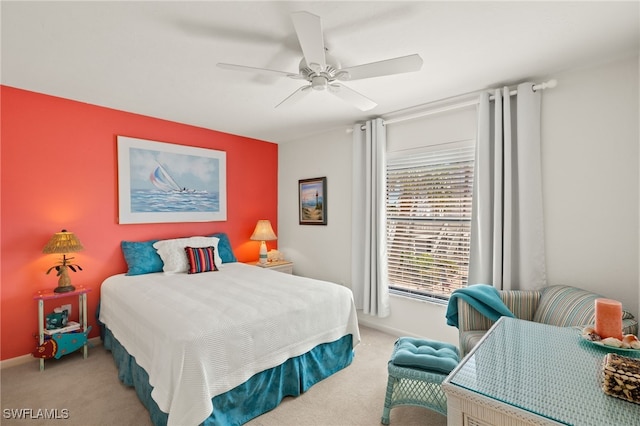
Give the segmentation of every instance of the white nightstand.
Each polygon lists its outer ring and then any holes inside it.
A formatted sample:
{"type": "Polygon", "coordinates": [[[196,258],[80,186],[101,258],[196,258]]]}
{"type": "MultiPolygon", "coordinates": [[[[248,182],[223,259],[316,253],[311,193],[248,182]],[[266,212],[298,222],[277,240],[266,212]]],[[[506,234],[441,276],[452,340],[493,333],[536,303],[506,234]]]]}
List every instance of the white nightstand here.
{"type": "Polygon", "coordinates": [[[250,264],[256,266],[273,270],[285,273],[292,274],[293,272],[293,262],[288,261],[284,260],[278,261],[272,261],[265,264],[261,264],[258,262],[250,262],[250,264]]]}

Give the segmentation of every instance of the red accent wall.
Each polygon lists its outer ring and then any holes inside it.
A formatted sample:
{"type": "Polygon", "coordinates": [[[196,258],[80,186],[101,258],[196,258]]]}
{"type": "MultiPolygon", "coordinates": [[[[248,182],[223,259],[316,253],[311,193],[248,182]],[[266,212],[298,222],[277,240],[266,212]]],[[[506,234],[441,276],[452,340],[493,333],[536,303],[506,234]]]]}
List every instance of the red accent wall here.
{"type": "MultiPolygon", "coordinates": [[[[45,275],[46,270],[61,256],[43,254],[42,249],[52,235],[64,228],[76,233],[86,250],[75,254],[75,262],[84,269],[76,273],[70,272],[72,283],[91,288],[88,298],[89,321],[93,327],[91,338],[98,335],[95,316],[102,281],[109,276],[127,271],[120,247],[121,240],[140,241],[155,238],[168,238],[226,232],[240,262],[256,259],[260,243],[248,240],[258,219],[270,219],[273,225],[277,225],[277,174],[278,149],[276,144],[41,94],[0,85],[1,142],[0,215],[0,289],[1,311],[0,359],[4,360],[31,353],[36,346],[37,304],[32,295],[39,289],[57,287],[55,274],[45,275]],[[117,135],[225,151],[227,155],[227,222],[214,222],[118,225],[117,157],[117,135]]],[[[45,305],[45,313],[63,303],[77,303],[73,297],[45,305]]]]}

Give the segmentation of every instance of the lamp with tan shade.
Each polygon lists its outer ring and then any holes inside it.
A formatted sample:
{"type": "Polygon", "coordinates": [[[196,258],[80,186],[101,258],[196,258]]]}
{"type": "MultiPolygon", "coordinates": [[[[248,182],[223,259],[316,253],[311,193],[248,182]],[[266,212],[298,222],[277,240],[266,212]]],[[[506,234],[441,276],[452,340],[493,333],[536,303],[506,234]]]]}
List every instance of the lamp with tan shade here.
{"type": "Polygon", "coordinates": [[[53,290],[57,293],[62,293],[75,290],[75,287],[71,285],[71,281],[67,269],[70,269],[75,272],[82,269],[79,265],[69,262],[75,258],[65,256],[69,253],[74,253],[83,250],[84,248],[78,238],[73,233],[63,229],[61,232],[54,234],[43,249],[43,253],[48,254],[62,254],[62,259],[55,265],[48,269],[46,273],[49,274],[54,268],[57,272],[58,279],[58,287],[53,290]]]}
{"type": "Polygon", "coordinates": [[[277,237],[272,228],[271,224],[269,220],[259,220],[257,224],[253,233],[249,239],[261,242],[259,254],[259,264],[267,264],[267,252],[266,241],[276,240],[277,237]]]}

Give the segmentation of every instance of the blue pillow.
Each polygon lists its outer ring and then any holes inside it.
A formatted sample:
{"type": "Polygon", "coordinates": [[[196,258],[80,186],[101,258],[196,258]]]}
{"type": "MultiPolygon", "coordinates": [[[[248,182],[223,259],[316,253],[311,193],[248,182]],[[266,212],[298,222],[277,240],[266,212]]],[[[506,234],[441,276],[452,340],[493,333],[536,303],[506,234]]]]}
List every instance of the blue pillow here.
{"type": "Polygon", "coordinates": [[[131,276],[158,272],[162,272],[163,268],[163,263],[155,248],[152,245],[159,240],[149,240],[151,241],[137,242],[122,241],[121,244],[122,251],[126,262],[128,266],[128,272],[125,274],[131,276]]]}
{"type": "Polygon", "coordinates": [[[396,365],[400,366],[416,368],[428,371],[433,371],[445,374],[449,374],[457,365],[459,362],[458,350],[454,345],[444,342],[406,337],[402,337],[396,342],[394,351],[391,358],[391,362],[396,365]]]}
{"type": "Polygon", "coordinates": [[[226,233],[217,233],[209,236],[219,238],[218,247],[218,253],[221,259],[222,259],[222,263],[226,263],[237,262],[237,260],[232,250],[230,242],[226,233]]]}

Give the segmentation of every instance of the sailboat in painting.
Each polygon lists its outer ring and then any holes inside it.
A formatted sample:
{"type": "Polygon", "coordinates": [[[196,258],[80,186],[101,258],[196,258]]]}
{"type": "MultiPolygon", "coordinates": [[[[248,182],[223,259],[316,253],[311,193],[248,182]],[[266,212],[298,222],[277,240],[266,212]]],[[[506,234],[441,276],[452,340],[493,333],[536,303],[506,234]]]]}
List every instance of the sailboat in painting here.
{"type": "Polygon", "coordinates": [[[150,176],[150,180],[155,187],[165,192],[182,193],[193,193],[197,192],[202,193],[206,193],[206,191],[197,191],[194,189],[189,189],[185,187],[182,187],[176,183],[176,182],[163,165],[157,162],[157,167],[153,171],[150,176]]]}

